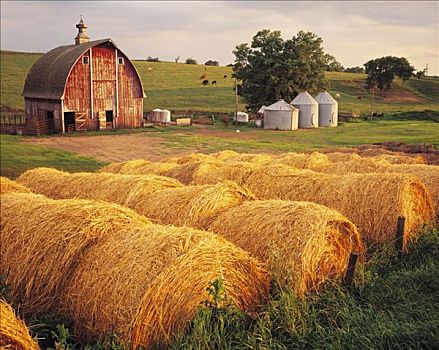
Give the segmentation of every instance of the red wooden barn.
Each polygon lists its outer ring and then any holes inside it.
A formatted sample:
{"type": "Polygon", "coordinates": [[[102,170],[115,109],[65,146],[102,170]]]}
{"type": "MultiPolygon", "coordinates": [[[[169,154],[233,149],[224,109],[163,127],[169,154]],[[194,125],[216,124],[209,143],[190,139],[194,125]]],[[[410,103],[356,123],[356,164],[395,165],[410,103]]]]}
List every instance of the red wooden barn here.
{"type": "Polygon", "coordinates": [[[143,115],[143,104],[144,92],[139,74],[131,61],[115,44],[111,39],[106,39],[90,41],[86,31],[87,27],[81,18],[80,22],[76,26],[78,30],[78,34],[75,39],[75,45],[62,46],[49,51],[35,63],[28,74],[25,84],[23,94],[25,101],[25,109],[26,123],[24,132],[28,134],[107,129],[134,128],[141,126],[143,115]]]}

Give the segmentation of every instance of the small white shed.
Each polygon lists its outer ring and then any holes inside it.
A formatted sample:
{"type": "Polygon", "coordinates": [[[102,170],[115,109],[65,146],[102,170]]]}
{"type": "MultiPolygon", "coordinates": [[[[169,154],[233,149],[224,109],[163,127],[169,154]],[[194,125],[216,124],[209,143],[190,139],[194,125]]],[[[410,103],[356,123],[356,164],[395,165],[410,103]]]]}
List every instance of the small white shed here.
{"type": "Polygon", "coordinates": [[[299,128],[316,128],[319,126],[318,121],[318,110],[319,106],[316,100],[306,91],[296,96],[291,102],[291,105],[299,109],[299,120],[298,124],[299,128]]]}
{"type": "Polygon", "coordinates": [[[338,102],[326,91],[318,93],[315,99],[319,105],[319,126],[326,126],[333,127],[337,126],[338,122],[338,102]]]}
{"type": "Polygon", "coordinates": [[[264,109],[264,129],[285,130],[294,130],[298,129],[299,110],[287,103],[283,100],[279,100],[279,101],[269,106],[264,109]]]}

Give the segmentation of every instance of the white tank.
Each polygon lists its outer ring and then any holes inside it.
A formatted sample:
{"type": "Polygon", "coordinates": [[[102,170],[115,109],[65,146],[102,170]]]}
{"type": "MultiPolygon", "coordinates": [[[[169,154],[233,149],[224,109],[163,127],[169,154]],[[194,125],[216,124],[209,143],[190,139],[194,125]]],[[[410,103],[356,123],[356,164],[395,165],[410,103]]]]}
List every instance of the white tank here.
{"type": "Polygon", "coordinates": [[[155,122],[159,122],[160,120],[161,109],[154,109],[152,112],[152,114],[151,121],[155,122]]]}
{"type": "Polygon", "coordinates": [[[299,115],[298,128],[316,128],[319,126],[318,119],[318,112],[319,106],[316,100],[306,91],[301,93],[292,100],[290,104],[299,109],[299,115]]]}
{"type": "Polygon", "coordinates": [[[333,127],[337,126],[338,122],[338,102],[326,91],[318,93],[315,99],[319,105],[319,126],[329,127],[333,127]]]}
{"type": "Polygon", "coordinates": [[[287,103],[283,100],[279,100],[279,101],[269,106],[264,108],[264,129],[281,130],[294,130],[298,128],[298,116],[299,110],[291,105],[287,103]]]}
{"type": "Polygon", "coordinates": [[[160,112],[160,122],[165,123],[169,123],[171,120],[171,112],[168,110],[165,109],[160,112]]]}

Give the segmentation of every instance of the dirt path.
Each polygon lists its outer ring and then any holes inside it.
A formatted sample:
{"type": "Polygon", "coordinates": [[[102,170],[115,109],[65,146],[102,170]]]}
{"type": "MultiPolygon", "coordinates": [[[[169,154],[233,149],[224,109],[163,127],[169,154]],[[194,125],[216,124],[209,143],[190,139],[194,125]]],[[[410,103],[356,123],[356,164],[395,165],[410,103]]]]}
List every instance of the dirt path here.
{"type": "Polygon", "coordinates": [[[121,135],[84,136],[64,137],[34,138],[26,138],[25,141],[32,144],[71,151],[86,156],[90,156],[102,161],[111,162],[118,162],[133,159],[145,159],[155,161],[183,153],[188,153],[187,149],[180,151],[174,148],[171,149],[164,146],[165,142],[163,138],[142,134],[125,134],[121,135]]]}

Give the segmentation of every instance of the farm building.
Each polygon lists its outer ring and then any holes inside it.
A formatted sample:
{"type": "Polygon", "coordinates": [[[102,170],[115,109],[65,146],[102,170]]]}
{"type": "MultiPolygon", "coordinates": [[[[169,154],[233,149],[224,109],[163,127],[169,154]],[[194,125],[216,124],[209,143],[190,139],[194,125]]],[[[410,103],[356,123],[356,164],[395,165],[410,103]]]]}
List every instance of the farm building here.
{"type": "Polygon", "coordinates": [[[315,98],[319,105],[319,126],[325,127],[326,126],[335,127],[338,123],[338,102],[326,91],[319,93],[315,98]]]}
{"type": "Polygon", "coordinates": [[[316,100],[306,91],[296,96],[291,102],[291,105],[299,109],[299,120],[298,124],[299,128],[314,128],[318,127],[318,110],[319,106],[316,100]]]}
{"type": "Polygon", "coordinates": [[[285,130],[293,130],[298,129],[298,120],[299,110],[287,103],[283,100],[279,100],[279,101],[269,106],[264,108],[264,129],[285,130]]]}
{"type": "Polygon", "coordinates": [[[116,45],[111,39],[105,39],[90,41],[86,31],[87,27],[82,18],[76,26],[78,33],[75,39],[75,45],[70,45],[58,47],[46,53],[35,63],[28,74],[23,91],[26,121],[24,132],[28,134],[107,129],[132,128],[141,126],[143,115],[143,105],[144,91],[140,77],[132,62],[116,45]]]}

